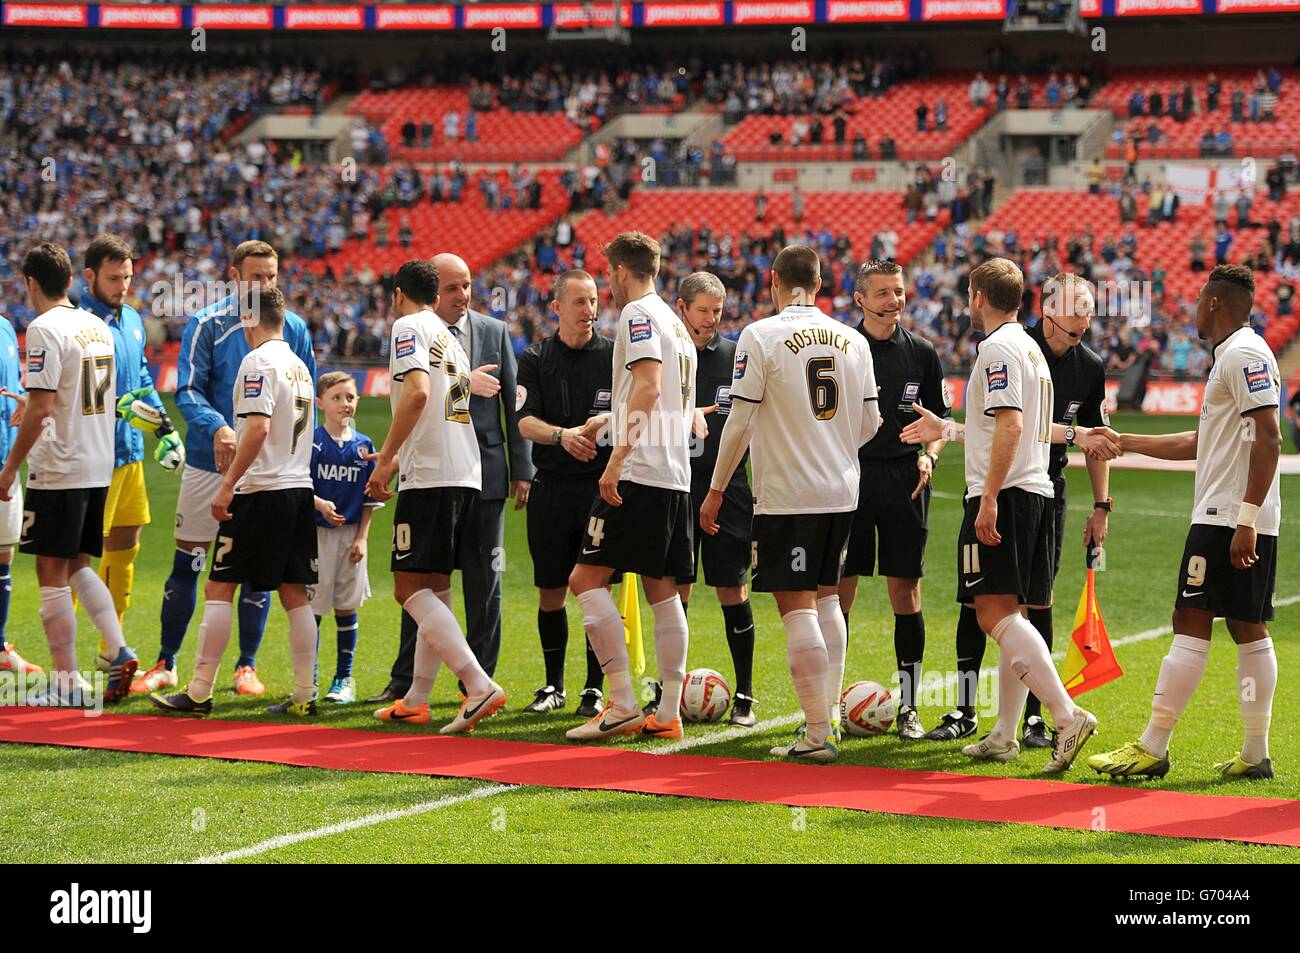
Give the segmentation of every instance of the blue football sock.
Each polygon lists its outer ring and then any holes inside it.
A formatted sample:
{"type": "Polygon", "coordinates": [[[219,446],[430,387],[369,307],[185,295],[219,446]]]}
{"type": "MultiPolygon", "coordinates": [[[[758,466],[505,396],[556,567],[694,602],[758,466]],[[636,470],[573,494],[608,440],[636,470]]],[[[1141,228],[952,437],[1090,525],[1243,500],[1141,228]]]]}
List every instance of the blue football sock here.
{"type": "Polygon", "coordinates": [[[0,651],[4,651],[7,647],[5,636],[9,610],[11,591],[11,567],[9,563],[0,563],[0,651]]]}
{"type": "Polygon", "coordinates": [[[168,670],[174,669],[177,656],[196,607],[198,581],[206,555],[201,558],[189,550],[175,548],[172,571],[165,583],[160,615],[161,639],[159,659],[165,661],[168,670]]]}
{"type": "Polygon", "coordinates": [[[237,668],[246,666],[255,667],[255,658],[263,637],[271,606],[271,593],[251,590],[247,585],[241,586],[238,610],[239,644],[240,655],[237,664],[237,668]]]}
{"type": "Polygon", "coordinates": [[[336,612],[337,638],[337,655],[336,678],[347,678],[352,676],[354,655],[358,640],[359,628],[358,614],[354,611],[349,613],[336,612]]]}

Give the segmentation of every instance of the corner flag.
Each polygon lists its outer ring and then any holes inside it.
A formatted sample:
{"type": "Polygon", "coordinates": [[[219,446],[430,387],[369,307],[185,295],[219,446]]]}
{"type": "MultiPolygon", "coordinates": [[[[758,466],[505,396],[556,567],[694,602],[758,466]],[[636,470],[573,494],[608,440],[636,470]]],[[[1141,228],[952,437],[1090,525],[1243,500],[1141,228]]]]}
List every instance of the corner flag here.
{"type": "Polygon", "coordinates": [[[624,573],[619,602],[619,609],[623,622],[628,649],[630,673],[635,677],[642,675],[647,667],[642,636],[638,589],[638,578],[636,574],[624,573]]]}
{"type": "Polygon", "coordinates": [[[1068,693],[1072,698],[1105,684],[1123,674],[1108,637],[1096,598],[1095,585],[1095,569],[1088,567],[1085,587],[1076,612],[1074,628],[1061,676],[1068,693]]]}

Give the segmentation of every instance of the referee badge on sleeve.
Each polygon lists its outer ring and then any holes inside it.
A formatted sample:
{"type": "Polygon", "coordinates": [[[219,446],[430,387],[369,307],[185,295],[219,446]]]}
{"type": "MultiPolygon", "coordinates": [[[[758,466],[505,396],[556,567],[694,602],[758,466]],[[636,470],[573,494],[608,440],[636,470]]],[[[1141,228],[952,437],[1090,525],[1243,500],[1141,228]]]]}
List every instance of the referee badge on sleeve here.
{"type": "Polygon", "coordinates": [[[952,400],[947,380],[946,378],[941,381],[941,389],[942,397],[945,408],[952,408],[952,400]]]}
{"type": "Polygon", "coordinates": [[[987,383],[989,392],[1008,389],[1008,371],[1006,362],[995,362],[990,364],[986,370],[987,383]]]}
{"type": "Polygon", "coordinates": [[[525,386],[521,384],[516,384],[516,390],[515,407],[516,413],[522,410],[527,398],[527,391],[525,386]]]}

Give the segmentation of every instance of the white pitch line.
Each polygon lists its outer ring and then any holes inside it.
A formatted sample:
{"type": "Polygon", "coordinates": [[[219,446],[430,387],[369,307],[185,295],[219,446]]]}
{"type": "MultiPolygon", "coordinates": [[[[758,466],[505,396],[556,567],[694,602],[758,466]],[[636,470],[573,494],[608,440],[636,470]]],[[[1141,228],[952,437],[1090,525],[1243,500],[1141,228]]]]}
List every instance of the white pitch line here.
{"type": "Polygon", "coordinates": [[[195,864],[219,864],[255,856],[277,849],[310,840],[325,837],[395,820],[418,815],[462,803],[488,797],[512,790],[512,786],[492,784],[477,788],[463,794],[446,797],[395,810],[367,815],[362,817],[302,832],[282,835],[242,848],[220,854],[201,857],[189,862],[195,864]]]}
{"type": "MultiPolygon", "coordinates": [[[[1124,507],[1114,512],[1121,519],[1126,516],[1137,516],[1180,520],[1190,524],[1191,514],[1186,511],[1171,511],[1141,508],[1133,508],[1124,507]]],[[[932,497],[948,500],[963,500],[962,495],[944,491],[932,490],[932,497]]],[[[1067,506],[1071,511],[1092,513],[1092,509],[1083,504],[1076,504],[1067,506]]],[[[1279,519],[1283,525],[1300,525],[1300,519],[1284,516],[1279,519]]]]}
{"type": "MultiPolygon", "coordinates": [[[[451,796],[397,810],[373,814],[352,820],[293,834],[281,835],[250,846],[221,854],[201,857],[189,862],[196,864],[219,864],[255,856],[283,847],[298,843],[421,814],[462,803],[488,797],[511,790],[512,786],[494,784],[476,788],[464,794],[451,796]]],[[[716,733],[686,738],[665,746],[645,751],[650,754],[665,755],[700,747],[718,744],[798,722],[804,718],[801,711],[760,721],[751,728],[735,727],[716,733]]],[[[1161,626],[1113,640],[1111,646],[1120,646],[1155,639],[1172,633],[1172,626],[1161,626]]],[[[1300,594],[1274,601],[1275,608],[1300,603],[1300,594]]],[[[957,673],[950,673],[945,679],[945,690],[956,683],[957,673]]],[[[1065,658],[1065,651],[1053,653],[1053,658],[1058,661],[1065,658]]],[[[991,673],[993,669],[981,669],[980,676],[991,673]]]]}

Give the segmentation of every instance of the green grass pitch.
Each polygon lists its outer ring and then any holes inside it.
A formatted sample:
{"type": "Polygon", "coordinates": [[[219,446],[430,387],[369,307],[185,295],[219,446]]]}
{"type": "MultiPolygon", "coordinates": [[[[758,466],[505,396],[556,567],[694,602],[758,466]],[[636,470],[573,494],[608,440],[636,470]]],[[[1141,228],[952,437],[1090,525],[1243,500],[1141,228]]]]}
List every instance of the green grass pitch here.
{"type": "MultiPolygon", "coordinates": [[[[599,861],[838,861],[866,859],[887,863],[924,858],[929,862],[1296,862],[1300,852],[1287,849],[1031,827],[607,793],[500,787],[481,782],[342,772],[5,744],[0,755],[0,839],[10,862],[182,861],[203,858],[281,862],[599,861]],[[133,848],[123,855],[124,829],[133,848]]],[[[1278,776],[1273,782],[1225,784],[1211,775],[1210,764],[1239,750],[1240,726],[1234,692],[1235,649],[1219,623],[1206,677],[1175,735],[1167,789],[1209,793],[1300,798],[1300,696],[1288,689],[1300,664],[1300,566],[1288,541],[1300,525],[1300,479],[1283,478],[1284,523],[1272,630],[1283,680],[1275,704],[1271,748],[1278,776]]],[[[1115,471],[1111,491],[1117,502],[1098,596],[1111,638],[1118,641],[1168,625],[1192,490],[1191,474],[1115,471]]],[[[570,601],[570,712],[528,717],[520,710],[543,680],[523,514],[508,511],[504,642],[498,678],[512,694],[511,706],[479,730],[484,737],[561,743],[584,671],[579,611],[570,601]]],[[[757,595],[756,691],[760,722],[780,722],[747,735],[718,726],[688,726],[691,753],[760,759],[792,729],[798,711],[786,666],[783,632],[770,596],[757,595]]],[[[930,679],[954,670],[954,546],[963,481],[959,447],[946,451],[936,476],[924,604],[930,679]]],[[[148,666],[156,656],[162,584],[170,568],[172,514],[179,481],[150,462],[147,470],[154,521],[144,534],[126,636],[148,666]]],[[[1083,697],[1102,723],[1086,754],[1133,738],[1145,726],[1154,679],[1169,639],[1163,634],[1117,647],[1126,676],[1083,697]]],[[[392,508],[378,512],[371,535],[371,580],[376,596],[363,608],[356,669],[362,695],[382,688],[397,642],[398,618],[387,563],[392,508]]],[[[1034,777],[1048,755],[1030,751],[1010,765],[970,765],[954,745],[904,744],[893,735],[846,742],[841,763],[1034,777]]],[[[888,683],[893,671],[892,617],[881,579],[864,580],[854,609],[846,681],[869,678],[888,683]]],[[[1071,508],[1063,566],[1057,585],[1056,644],[1066,645],[1084,576],[1079,545],[1091,494],[1083,471],[1069,470],[1071,508]]],[[[8,637],[34,661],[47,664],[32,560],[18,556],[8,637]]],[[[702,586],[692,598],[690,667],[713,667],[732,677],[717,599],[702,586]]],[[[258,666],[275,699],[291,685],[284,615],[274,607],[258,666]]],[[[216,695],[216,718],[260,720],[265,700],[240,698],[231,691],[231,652],[216,695]]],[[[378,730],[428,730],[381,727],[360,704],[324,712],[321,724],[378,730]]],[[[358,427],[380,443],[389,418],[386,400],[363,399],[358,427]]],[[[1120,429],[1175,430],[1195,426],[1191,418],[1116,416],[1120,429]]],[[[444,669],[434,692],[436,725],[451,718],[456,703],[455,680],[444,669]]],[[[183,685],[192,669],[201,603],[178,662],[183,685]]],[[[332,675],[335,633],[328,619],[322,636],[322,682],[332,675]]],[[[78,652],[87,669],[95,653],[93,628],[82,614],[78,652]]],[[[920,711],[929,728],[949,705],[932,691],[920,711]]],[[[1104,784],[1080,764],[1066,779],[1104,784]]],[[[645,611],[649,675],[653,675],[652,625],[645,611]]],[[[138,695],[117,710],[152,711],[138,695]]],[[[984,667],[996,666],[996,648],[990,645],[984,667]]],[[[983,711],[984,731],[992,724],[992,707],[983,711]]],[[[460,615],[459,579],[453,585],[460,615]]]]}

